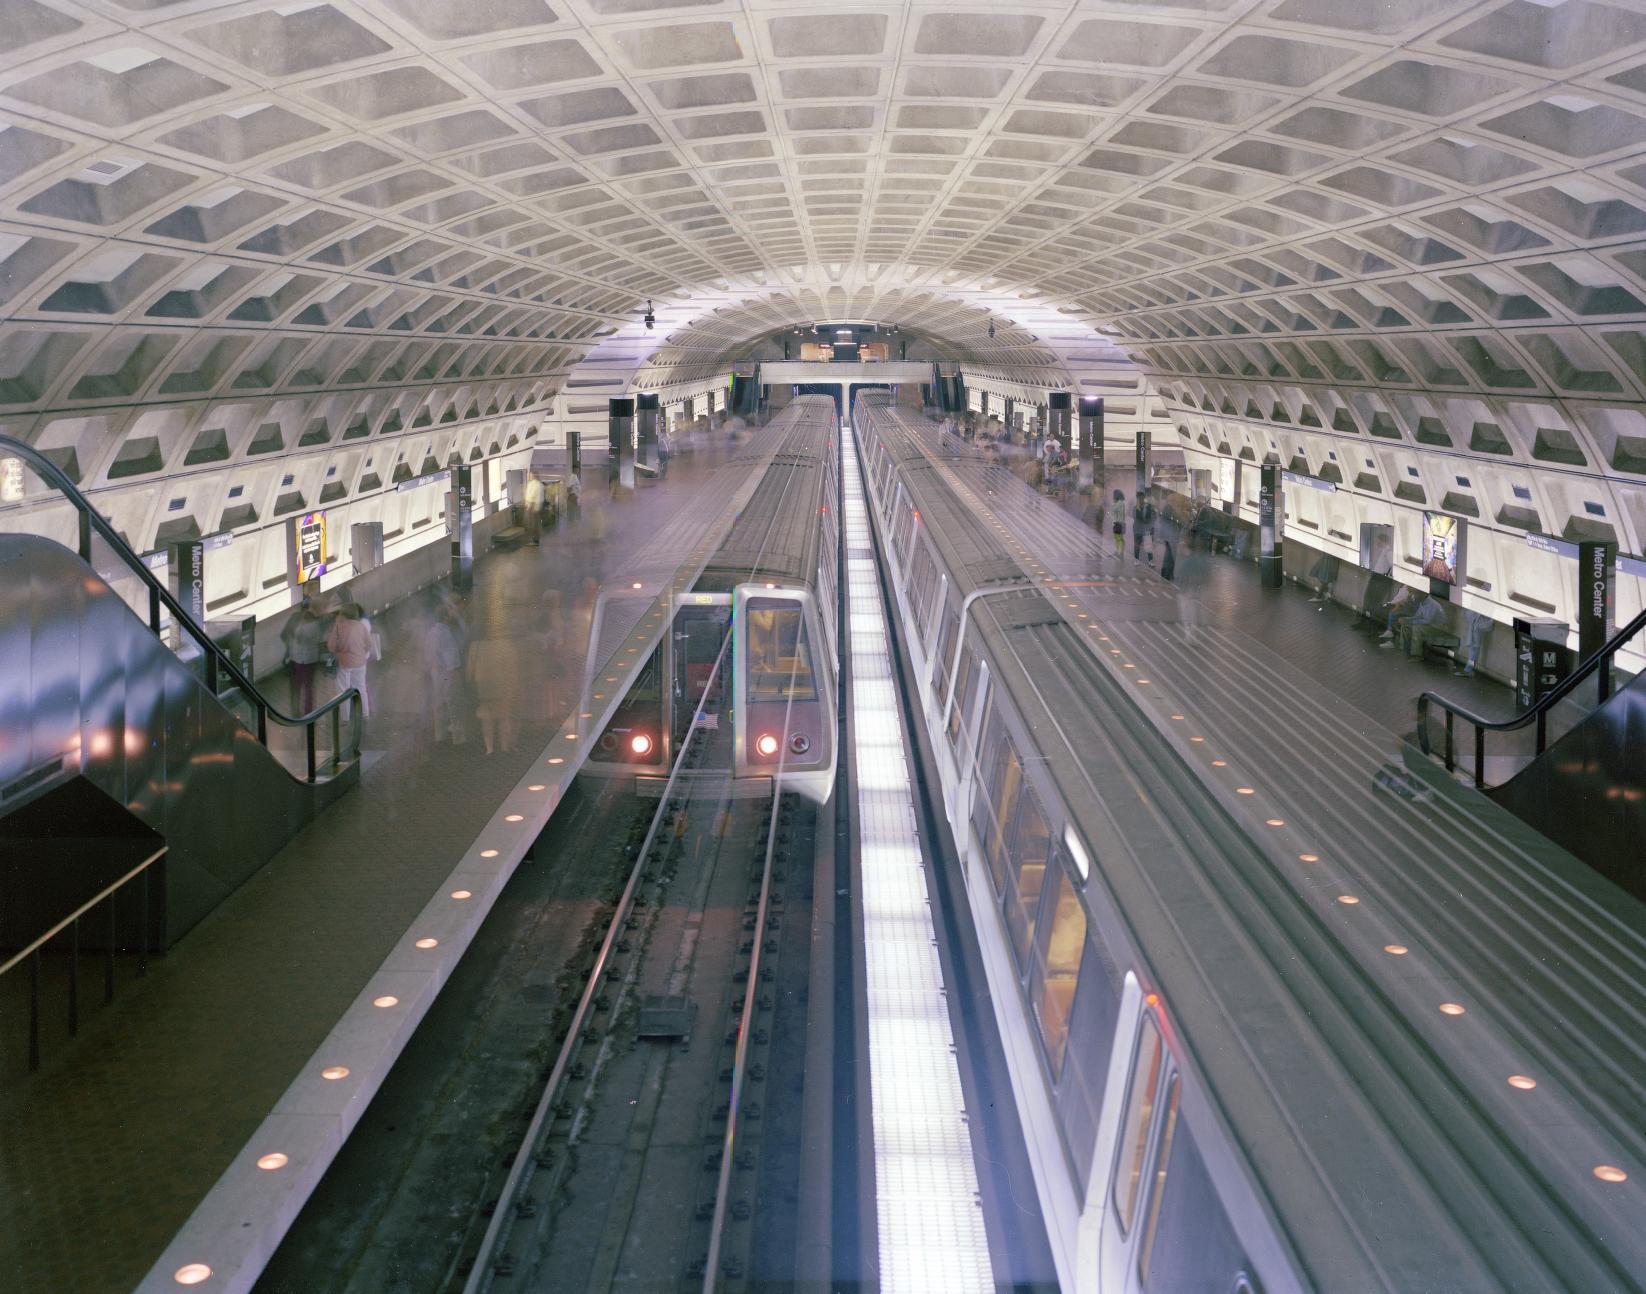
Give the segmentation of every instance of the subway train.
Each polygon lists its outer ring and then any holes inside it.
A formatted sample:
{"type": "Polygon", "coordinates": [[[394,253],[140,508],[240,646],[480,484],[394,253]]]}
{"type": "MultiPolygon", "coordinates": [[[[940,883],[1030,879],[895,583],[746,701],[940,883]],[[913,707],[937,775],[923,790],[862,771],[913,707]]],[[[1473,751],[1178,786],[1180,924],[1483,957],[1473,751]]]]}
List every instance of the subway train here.
{"type": "MultiPolygon", "coordinates": [[[[1360,910],[1287,882],[1285,858],[1200,777],[1176,739],[1167,741],[1093,632],[1093,615],[1018,542],[1033,544],[963,481],[931,422],[867,393],[855,402],[846,453],[859,453],[933,795],[955,838],[968,910],[1000,1035],[1062,1288],[1111,1294],[1276,1294],[1280,1291],[1639,1290],[1646,1279],[1646,1212],[1641,1195],[1642,1108],[1639,1102],[1640,930],[1621,931],[1590,881],[1551,862],[1539,875],[1544,908],[1563,907],[1588,934],[1539,945],[1537,904],[1499,875],[1426,897],[1493,954],[1524,956],[1562,978],[1587,1015],[1560,1022],[1532,977],[1503,986],[1515,1008],[1493,1021],[1471,1000],[1469,1040],[1449,1050],[1432,1040],[1463,1007],[1447,1001],[1430,1021],[1406,1005],[1424,964],[1456,967],[1461,949],[1389,945],[1358,954],[1332,918],[1360,910]],[[1587,942],[1620,965],[1615,979],[1599,980],[1587,942]],[[1584,1144],[1604,1137],[1622,1156],[1597,1166],[1584,1144]],[[1532,1055],[1545,1063],[1512,1072],[1513,1058],[1532,1055]]],[[[1003,470],[993,489],[1034,493],[1003,470]]]]}
{"type": "MultiPolygon", "coordinates": [[[[637,611],[664,596],[671,604],[670,623],[592,750],[583,772],[594,777],[631,778],[640,793],[660,791],[694,722],[704,731],[702,756],[680,775],[720,787],[730,775],[733,794],[760,794],[780,768],[785,787],[821,803],[831,796],[835,775],[835,704],[838,670],[836,599],[839,554],[837,421],[833,401],[823,397],[798,398],[746,440],[736,460],[721,472],[739,493],[704,501],[736,510],[729,528],[693,581],[673,581],[681,555],[671,534],[659,535],[596,595],[587,660],[604,668],[638,619],[637,611]]],[[[616,675],[608,671],[588,678],[591,691],[616,675]]]]}

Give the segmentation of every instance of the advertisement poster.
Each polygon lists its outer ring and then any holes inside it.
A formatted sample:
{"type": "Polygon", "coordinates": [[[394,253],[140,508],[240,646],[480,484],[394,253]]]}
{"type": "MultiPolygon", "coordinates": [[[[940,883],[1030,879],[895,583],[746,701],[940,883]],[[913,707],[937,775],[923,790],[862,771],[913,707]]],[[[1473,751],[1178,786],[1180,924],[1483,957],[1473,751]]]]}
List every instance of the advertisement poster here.
{"type": "Polygon", "coordinates": [[[295,532],[296,567],[297,583],[301,585],[324,574],[326,570],[326,519],[323,510],[302,514],[296,521],[295,532]]]}
{"type": "Polygon", "coordinates": [[[1459,561],[1460,553],[1461,523],[1458,518],[1443,513],[1424,511],[1423,516],[1422,553],[1422,568],[1424,575],[1431,579],[1453,585],[1460,583],[1459,561]]]}

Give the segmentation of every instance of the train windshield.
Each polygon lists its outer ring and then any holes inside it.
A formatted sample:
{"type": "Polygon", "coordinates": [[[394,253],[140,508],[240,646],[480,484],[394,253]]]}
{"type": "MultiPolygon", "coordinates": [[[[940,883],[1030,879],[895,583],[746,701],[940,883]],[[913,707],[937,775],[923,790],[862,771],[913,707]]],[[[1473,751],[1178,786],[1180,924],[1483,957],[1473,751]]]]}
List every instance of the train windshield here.
{"type": "Polygon", "coordinates": [[[816,701],[817,695],[801,604],[787,601],[751,601],[747,608],[746,639],[747,697],[750,702],[816,701]]]}

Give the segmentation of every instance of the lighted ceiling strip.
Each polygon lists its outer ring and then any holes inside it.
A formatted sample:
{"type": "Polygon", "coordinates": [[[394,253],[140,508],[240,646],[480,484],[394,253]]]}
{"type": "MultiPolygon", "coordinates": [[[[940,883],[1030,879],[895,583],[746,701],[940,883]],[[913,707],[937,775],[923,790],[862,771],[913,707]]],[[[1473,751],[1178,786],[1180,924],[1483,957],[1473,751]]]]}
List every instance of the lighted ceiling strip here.
{"type": "Polygon", "coordinates": [[[848,583],[848,648],[851,665],[850,701],[856,765],[853,789],[860,847],[880,1290],[887,1294],[921,1291],[990,1294],[994,1284],[977,1177],[930,903],[884,616],[853,437],[849,433],[843,473],[848,583]]]}

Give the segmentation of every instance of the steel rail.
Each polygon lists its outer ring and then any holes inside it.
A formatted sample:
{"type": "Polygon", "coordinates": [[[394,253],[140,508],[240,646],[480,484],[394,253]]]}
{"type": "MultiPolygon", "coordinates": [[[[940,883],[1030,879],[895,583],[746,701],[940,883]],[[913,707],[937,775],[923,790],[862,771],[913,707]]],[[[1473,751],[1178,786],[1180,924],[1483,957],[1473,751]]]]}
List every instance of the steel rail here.
{"type": "MultiPolygon", "coordinates": [[[[699,721],[735,635],[728,633],[706,682],[689,727],[659,799],[659,803],[602,942],[559,1053],[502,1188],[463,1289],[463,1294],[481,1294],[491,1286],[493,1256],[508,1234],[519,1193],[529,1178],[554,1105],[578,1050],[611,954],[645,874],[651,850],[668,811],[688,753],[701,730],[699,721]]],[[[750,578],[760,569],[770,537],[769,532],[750,566],[750,578]]],[[[784,484],[776,513],[780,512],[794,484],[792,476],[784,484]]],[[[778,807],[774,780],[772,823],[776,822],[778,807]]],[[[779,773],[786,756],[780,756],[779,773]]]]}
{"type": "Polygon", "coordinates": [[[681,744],[662,795],[603,940],[557,1057],[503,1186],[465,1285],[463,1294],[478,1294],[490,1286],[491,1258],[505,1238],[517,1197],[528,1179],[560,1090],[583,1041],[583,1034],[611,956],[647,870],[653,845],[671,806],[672,795],[700,729],[697,724],[732,641],[729,633],[709,675],[685,740],[681,744]]]}
{"type": "Polygon", "coordinates": [[[735,1047],[726,1129],[721,1151],[714,1208],[709,1225],[709,1248],[705,1262],[702,1286],[703,1294],[712,1294],[716,1282],[728,1206],[742,1092],[745,1083],[751,1030],[758,996],[760,970],[767,919],[782,792],[782,783],[792,722],[794,682],[798,674],[798,655],[791,670],[778,765],[772,776],[772,802],[746,988],[735,1047]]]}

